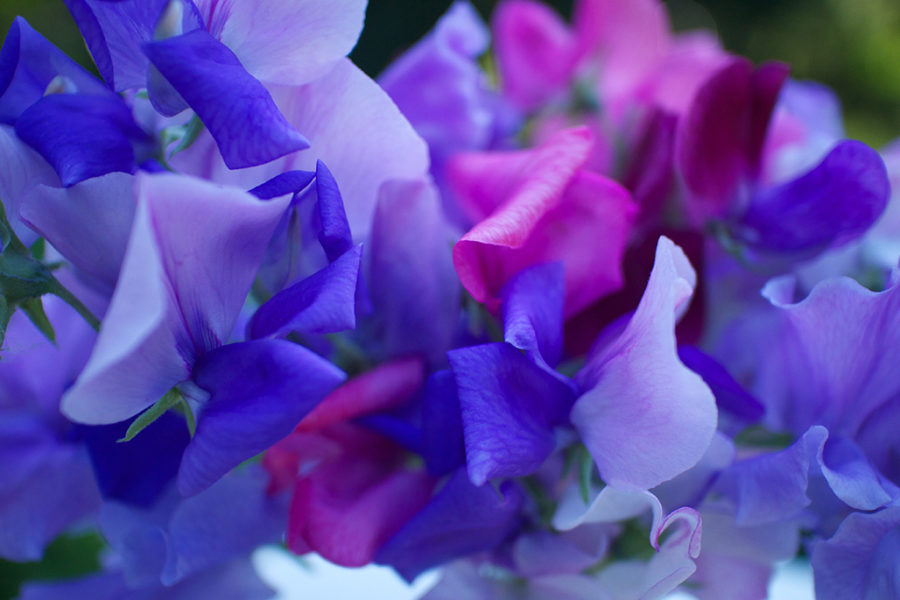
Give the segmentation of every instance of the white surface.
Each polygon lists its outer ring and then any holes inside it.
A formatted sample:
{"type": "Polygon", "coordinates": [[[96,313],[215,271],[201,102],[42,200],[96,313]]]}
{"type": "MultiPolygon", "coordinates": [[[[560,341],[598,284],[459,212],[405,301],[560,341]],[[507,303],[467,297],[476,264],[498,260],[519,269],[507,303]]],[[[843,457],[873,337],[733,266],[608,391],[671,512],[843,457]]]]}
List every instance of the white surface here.
{"type": "MultiPolygon", "coordinates": [[[[278,592],[272,600],[415,600],[437,581],[439,574],[435,571],[425,573],[416,580],[412,586],[408,585],[389,568],[372,565],[357,569],[338,567],[315,555],[300,559],[278,547],[264,547],[254,554],[254,563],[261,578],[278,592]]],[[[769,588],[769,600],[814,600],[812,575],[808,562],[794,561],[779,566],[769,588]]],[[[693,596],[683,593],[669,595],[668,600],[693,600],[693,596]]]]}

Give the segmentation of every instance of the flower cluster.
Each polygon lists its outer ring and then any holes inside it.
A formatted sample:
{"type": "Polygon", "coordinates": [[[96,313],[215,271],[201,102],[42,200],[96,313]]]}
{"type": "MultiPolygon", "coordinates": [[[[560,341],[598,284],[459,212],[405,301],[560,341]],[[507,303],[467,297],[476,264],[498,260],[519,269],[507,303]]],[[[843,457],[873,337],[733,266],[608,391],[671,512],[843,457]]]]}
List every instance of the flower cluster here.
{"type": "Polygon", "coordinates": [[[385,564],[409,581],[436,567],[442,575],[425,599],[653,599],[679,588],[703,600],[764,598],[776,562],[808,552],[820,599],[900,596],[900,384],[895,371],[900,355],[900,191],[900,144],[878,151],[844,136],[838,99],[821,84],[792,80],[784,63],[755,64],[726,52],[708,32],[673,33],[660,0],[576,0],[571,25],[537,0],[501,0],[489,29],[465,0],[455,3],[428,34],[373,82],[346,58],[363,26],[366,0],[66,0],[101,77],[74,63],[20,17],[0,49],[0,463],[0,558],[17,562],[40,560],[51,543],[88,539],[98,565],[75,579],[23,584],[21,598],[265,598],[270,593],[248,561],[253,549],[272,542],[346,566],[385,564]]]}

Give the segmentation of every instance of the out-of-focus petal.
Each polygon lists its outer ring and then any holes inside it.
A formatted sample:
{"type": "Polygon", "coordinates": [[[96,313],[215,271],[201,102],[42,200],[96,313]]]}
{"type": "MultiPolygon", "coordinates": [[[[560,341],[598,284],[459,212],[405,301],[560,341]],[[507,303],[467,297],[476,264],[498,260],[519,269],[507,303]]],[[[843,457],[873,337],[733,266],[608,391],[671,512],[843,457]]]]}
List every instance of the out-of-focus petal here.
{"type": "Polygon", "coordinates": [[[494,548],[505,540],[519,525],[520,517],[519,512],[524,500],[524,494],[516,484],[509,482],[502,485],[499,494],[490,486],[477,487],[472,485],[463,469],[453,475],[424,508],[414,516],[392,537],[383,545],[376,555],[375,562],[392,566],[406,581],[411,581],[421,572],[455,558],[494,548]]]}
{"type": "Polygon", "coordinates": [[[890,197],[890,186],[884,163],[876,151],[862,143],[850,140],[842,142],[832,149],[819,165],[798,178],[775,187],[758,191],[752,198],[736,229],[738,239],[762,251],[791,252],[816,252],[846,244],[862,236],[880,217],[890,197]]]}
{"type": "Polygon", "coordinates": [[[388,181],[381,188],[373,222],[369,253],[367,285],[374,309],[374,335],[385,354],[389,357],[415,353],[426,357],[434,363],[443,361],[444,353],[451,347],[458,321],[460,286],[452,265],[449,233],[443,217],[436,189],[429,181],[388,181]]]}

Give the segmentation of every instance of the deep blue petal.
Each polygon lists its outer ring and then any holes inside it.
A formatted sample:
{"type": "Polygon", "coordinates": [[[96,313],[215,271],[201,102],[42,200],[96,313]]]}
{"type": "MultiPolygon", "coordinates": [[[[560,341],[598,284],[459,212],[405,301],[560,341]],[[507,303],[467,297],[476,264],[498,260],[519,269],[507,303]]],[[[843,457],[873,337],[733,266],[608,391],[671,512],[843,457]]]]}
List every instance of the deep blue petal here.
{"type": "Polygon", "coordinates": [[[288,123],[278,109],[266,88],[245,70],[233,52],[205,31],[198,29],[176,37],[145,44],[143,48],[151,62],[197,114],[216,141],[227,166],[234,169],[259,165],[292,152],[309,147],[308,141],[288,123]]]}
{"type": "Polygon", "coordinates": [[[437,372],[430,376],[425,385],[422,400],[422,421],[423,455],[429,473],[435,476],[442,476],[463,465],[465,461],[465,450],[461,414],[455,379],[451,371],[444,370],[437,372]]]}
{"type": "Polygon", "coordinates": [[[52,80],[58,76],[66,77],[79,93],[105,95],[110,91],[98,80],[34,30],[23,18],[19,17],[14,20],[0,51],[0,122],[11,124],[30,106],[42,98],[52,80]]]}
{"type": "Polygon", "coordinates": [[[36,150],[54,167],[63,185],[67,187],[89,178],[112,172],[132,173],[136,170],[134,144],[147,144],[147,136],[136,124],[129,109],[118,95],[53,94],[44,97],[27,109],[16,122],[15,129],[19,138],[36,150]]]}
{"type": "Polygon", "coordinates": [[[552,366],[557,365],[562,352],[564,284],[562,263],[551,263],[534,266],[523,271],[507,284],[503,293],[504,298],[502,306],[504,329],[504,338],[506,342],[527,353],[531,357],[552,366]]]}
{"type": "Polygon", "coordinates": [[[318,334],[333,333],[354,328],[356,324],[355,301],[362,249],[361,245],[352,248],[337,260],[310,276],[290,286],[276,294],[258,309],[249,323],[247,332],[248,338],[255,339],[297,331],[304,333],[318,334]]]}
{"type": "Polygon", "coordinates": [[[265,200],[276,198],[288,194],[300,192],[308,186],[315,177],[315,173],[307,171],[295,170],[281,173],[260,185],[248,191],[259,198],[265,200]]]}
{"type": "Polygon", "coordinates": [[[383,545],[376,555],[375,562],[392,566],[406,580],[411,581],[419,574],[432,567],[440,565],[455,558],[489,550],[500,544],[515,531],[520,521],[519,512],[524,499],[523,494],[516,484],[507,481],[500,489],[500,494],[490,486],[475,487],[469,482],[464,470],[459,469],[430,502],[383,545]]]}
{"type": "Polygon", "coordinates": [[[760,191],[753,198],[747,211],[738,225],[735,234],[743,242],[763,250],[782,252],[820,251],[845,244],[859,237],[875,222],[885,209],[890,193],[890,185],[885,165],[878,153],[861,142],[849,140],[840,143],[814,168],[798,178],[773,188],[760,191]]]}
{"type": "Polygon", "coordinates": [[[452,350],[448,356],[457,384],[462,417],[469,477],[478,486],[492,478],[528,475],[536,470],[555,448],[554,426],[566,423],[575,396],[568,386],[531,361],[528,357],[509,344],[497,343],[452,350]]]}
{"type": "Polygon", "coordinates": [[[325,164],[319,159],[316,168],[316,185],[319,225],[318,238],[325,252],[328,261],[332,262],[345,253],[352,247],[353,241],[342,198],[337,183],[332,174],[325,164]]]}
{"type": "Polygon", "coordinates": [[[710,356],[693,346],[681,345],[678,349],[679,359],[691,370],[700,375],[713,392],[718,408],[748,422],[755,422],[762,418],[765,411],[764,406],[753,396],[746,391],[728,372],[720,363],[710,356]]]}
{"type": "Polygon", "coordinates": [[[323,358],[296,344],[278,340],[264,340],[223,346],[207,354],[199,360],[194,369],[194,381],[211,395],[198,420],[196,434],[185,451],[178,476],[178,488],[184,495],[193,495],[205,489],[228,472],[231,468],[263,451],[289,434],[303,417],[344,380],[344,373],[323,358]]]}
{"type": "Polygon", "coordinates": [[[118,442],[126,433],[129,423],[121,423],[105,426],[81,426],[81,431],[90,455],[98,485],[105,498],[118,500],[135,505],[149,507],[157,500],[169,482],[174,479],[178,470],[182,454],[190,439],[184,419],[172,413],[166,413],[127,443],[118,442]]]}

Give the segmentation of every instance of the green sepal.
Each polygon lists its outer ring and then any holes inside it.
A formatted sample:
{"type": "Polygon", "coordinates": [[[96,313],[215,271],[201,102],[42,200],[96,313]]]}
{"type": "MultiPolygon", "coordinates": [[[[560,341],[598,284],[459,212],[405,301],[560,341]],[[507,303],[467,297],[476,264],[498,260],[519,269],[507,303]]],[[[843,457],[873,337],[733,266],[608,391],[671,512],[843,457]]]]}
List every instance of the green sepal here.
{"type": "Polygon", "coordinates": [[[19,304],[19,308],[28,316],[31,321],[46,338],[54,344],[56,343],[55,331],[44,310],[41,297],[26,299],[19,304]]]}
{"type": "Polygon", "coordinates": [[[147,427],[160,418],[163,414],[183,401],[183,397],[177,388],[171,388],[163,397],[136,418],[129,427],[124,437],[118,440],[118,442],[127,442],[131,440],[147,427]]]}
{"type": "Polygon", "coordinates": [[[200,118],[195,114],[187,124],[179,128],[180,137],[175,138],[179,140],[177,145],[168,155],[169,160],[176,154],[189,148],[192,146],[204,129],[204,125],[200,118]]]}
{"type": "Polygon", "coordinates": [[[589,452],[586,447],[582,446],[579,450],[577,461],[578,465],[578,478],[580,495],[586,506],[590,503],[591,489],[591,485],[595,466],[593,457],[589,452]]]}

